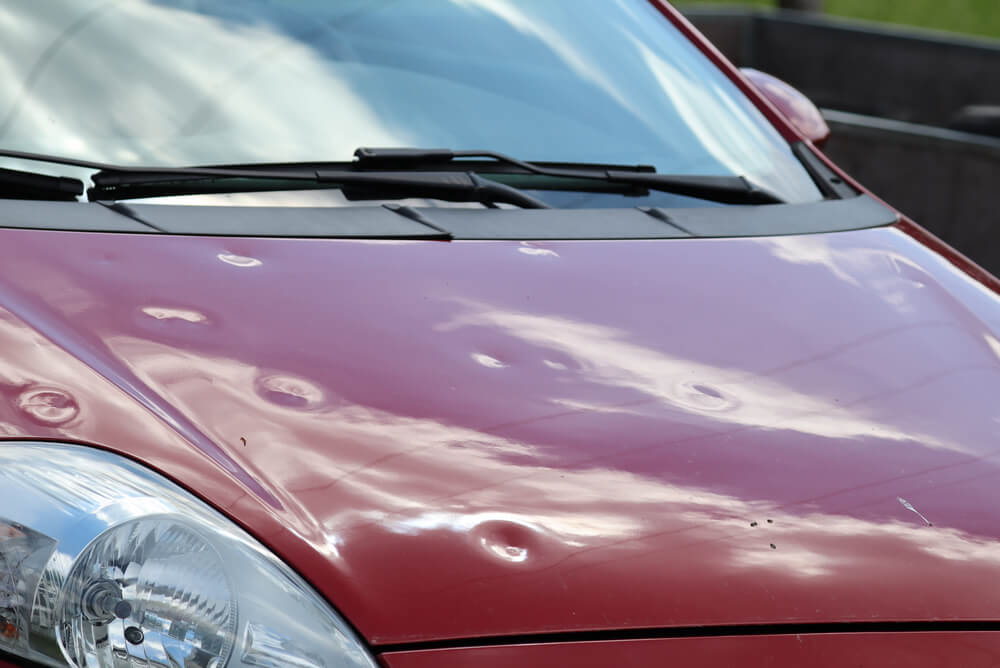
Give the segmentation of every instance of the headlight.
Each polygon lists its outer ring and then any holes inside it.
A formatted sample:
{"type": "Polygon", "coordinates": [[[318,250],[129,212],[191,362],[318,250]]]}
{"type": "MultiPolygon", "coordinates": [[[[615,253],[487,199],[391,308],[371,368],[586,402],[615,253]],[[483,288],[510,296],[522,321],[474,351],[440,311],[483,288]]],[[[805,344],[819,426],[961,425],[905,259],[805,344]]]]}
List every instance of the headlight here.
{"type": "Polygon", "coordinates": [[[124,458],[84,447],[33,443],[0,443],[0,651],[52,666],[84,668],[143,666],[178,668],[370,668],[375,664],[350,629],[309,585],[261,545],[221,515],[165,479],[124,458]]]}

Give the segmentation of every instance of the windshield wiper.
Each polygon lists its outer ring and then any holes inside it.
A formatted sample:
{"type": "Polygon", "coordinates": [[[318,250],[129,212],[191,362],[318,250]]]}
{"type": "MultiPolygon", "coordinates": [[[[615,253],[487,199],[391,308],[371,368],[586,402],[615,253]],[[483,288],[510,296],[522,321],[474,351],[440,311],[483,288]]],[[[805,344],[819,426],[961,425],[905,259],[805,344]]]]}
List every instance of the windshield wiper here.
{"type": "Polygon", "coordinates": [[[339,186],[350,199],[386,199],[427,198],[450,201],[512,204],[524,208],[550,208],[547,204],[510,186],[484,178],[472,172],[425,172],[393,171],[365,172],[352,169],[277,169],[273,167],[238,166],[229,168],[153,168],[146,170],[103,170],[90,177],[95,185],[87,191],[90,200],[100,201],[208,192],[283,189],[305,182],[321,187],[339,186]],[[240,179],[243,184],[219,189],[217,181],[240,179]]]}
{"type": "Polygon", "coordinates": [[[35,153],[0,150],[0,156],[78,166],[97,170],[87,196],[95,201],[203,193],[285,189],[292,187],[340,187],[349,199],[393,199],[416,197],[458,201],[479,201],[487,204],[507,203],[526,208],[550,208],[547,204],[509,185],[482,177],[480,173],[548,176],[550,184],[539,184],[540,189],[590,191],[620,188],[627,192],[654,190],[729,204],[783,204],[780,198],[741,176],[714,176],[659,174],[650,166],[635,167],[578,163],[527,162],[491,151],[455,151],[446,149],[358,148],[355,162],[261,164],[199,167],[131,167],[35,153]]]}
{"type": "Polygon", "coordinates": [[[632,186],[729,204],[772,204],[783,203],[782,199],[754,184],[742,176],[714,176],[659,174],[651,167],[636,167],[628,170],[620,168],[580,163],[543,163],[523,161],[500,153],[482,150],[453,151],[449,149],[360,148],[354,153],[361,168],[389,168],[420,167],[436,169],[447,164],[460,169],[467,158],[486,158],[499,164],[514,167],[526,173],[558,178],[592,180],[632,186]]]}
{"type": "Polygon", "coordinates": [[[629,167],[576,163],[539,163],[522,161],[502,154],[485,151],[453,151],[442,149],[358,148],[354,163],[312,163],[269,165],[240,165],[204,168],[105,169],[92,176],[95,186],[87,192],[91,200],[103,200],[199,193],[286,188],[282,181],[306,181],[321,185],[340,184],[348,199],[392,199],[404,197],[423,197],[458,201],[505,202],[527,208],[550,208],[545,203],[513,187],[482,177],[481,173],[534,175],[557,179],[559,183],[539,184],[540,189],[575,191],[619,189],[623,193],[639,194],[653,190],[730,204],[776,204],[784,201],[740,176],[710,176],[657,174],[654,168],[645,166],[629,167]],[[273,182],[253,184],[219,184],[235,178],[273,182]],[[489,158],[473,162],[468,158],[489,158]]]}
{"type": "Polygon", "coordinates": [[[52,200],[61,201],[75,201],[77,197],[83,193],[83,182],[77,179],[52,176],[38,173],[0,168],[0,198],[7,199],[52,200]]]}
{"type": "MultiPolygon", "coordinates": [[[[525,208],[552,208],[545,203],[513,187],[484,178],[472,172],[461,173],[451,169],[439,172],[383,171],[375,172],[359,171],[354,163],[318,163],[316,169],[308,163],[276,165],[243,165],[216,167],[132,167],[46,154],[0,149],[0,157],[67,165],[96,170],[91,179],[95,185],[87,190],[89,200],[98,201],[207,192],[234,192],[259,189],[289,188],[289,184],[309,183],[317,187],[339,186],[343,190],[351,189],[356,198],[374,199],[429,198],[451,201],[477,201],[485,204],[506,203],[525,208]],[[218,181],[240,180],[238,187],[218,188],[218,181]]],[[[17,182],[25,193],[30,185],[49,194],[72,193],[71,200],[83,192],[83,183],[77,180],[19,172],[22,181],[26,174],[36,180],[30,183],[17,182]]],[[[4,176],[0,172],[0,196],[4,191],[4,176]]]]}

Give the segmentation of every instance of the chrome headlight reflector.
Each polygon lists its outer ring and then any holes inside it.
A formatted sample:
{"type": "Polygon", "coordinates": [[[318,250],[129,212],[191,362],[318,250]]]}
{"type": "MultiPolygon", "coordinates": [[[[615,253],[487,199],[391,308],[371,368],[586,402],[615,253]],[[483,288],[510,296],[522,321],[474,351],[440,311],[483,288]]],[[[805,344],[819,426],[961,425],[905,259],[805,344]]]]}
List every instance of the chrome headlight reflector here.
{"type": "Polygon", "coordinates": [[[0,443],[0,651],[59,668],[102,668],[122,665],[179,668],[278,668],[369,668],[376,665],[350,628],[307,583],[259,543],[219,513],[164,478],[120,456],[79,446],[33,443],[0,443]]]}

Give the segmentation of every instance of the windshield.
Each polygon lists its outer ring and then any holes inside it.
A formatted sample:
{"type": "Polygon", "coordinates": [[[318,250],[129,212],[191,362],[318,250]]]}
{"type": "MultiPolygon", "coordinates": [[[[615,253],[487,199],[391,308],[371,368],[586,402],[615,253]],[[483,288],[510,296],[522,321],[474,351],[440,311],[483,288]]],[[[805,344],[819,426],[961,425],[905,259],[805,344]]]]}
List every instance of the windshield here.
{"type": "Polygon", "coordinates": [[[646,0],[115,0],[100,2],[16,0],[0,4],[0,147],[132,165],[177,165],[350,160],[357,146],[476,148],[502,152],[527,160],[652,165],[660,173],[744,176],[789,202],[818,201],[820,194],[788,145],[736,87],[646,0]]]}

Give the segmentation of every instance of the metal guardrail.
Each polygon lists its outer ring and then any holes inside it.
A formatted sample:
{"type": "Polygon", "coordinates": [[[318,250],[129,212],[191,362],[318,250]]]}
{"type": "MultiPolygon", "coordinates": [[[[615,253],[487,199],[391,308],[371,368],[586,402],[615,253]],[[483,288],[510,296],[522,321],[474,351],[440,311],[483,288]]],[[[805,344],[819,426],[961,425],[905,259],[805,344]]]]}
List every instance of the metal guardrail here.
{"type": "Polygon", "coordinates": [[[945,127],[956,112],[966,105],[1000,104],[1000,42],[912,28],[890,27],[874,23],[830,18],[810,13],[724,8],[682,7],[686,16],[734,62],[773,74],[801,90],[819,106],[856,113],[945,127]]]}
{"type": "Polygon", "coordinates": [[[685,14],[737,65],[757,68],[786,80],[820,105],[833,133],[824,151],[867,187],[992,272],[1000,276],[1000,139],[943,129],[958,110],[969,104],[1000,104],[1000,45],[993,42],[953,37],[925,31],[890,29],[787,12],[687,8],[685,14]]]}
{"type": "Polygon", "coordinates": [[[825,151],[829,156],[868,188],[993,273],[1000,275],[1000,150],[1000,140],[932,127],[829,110],[823,111],[833,132],[825,151]]]}

